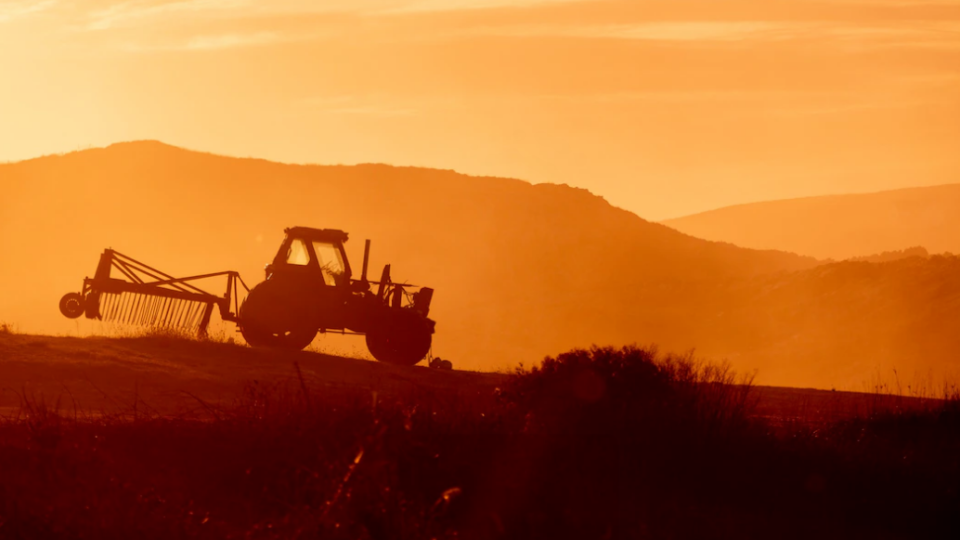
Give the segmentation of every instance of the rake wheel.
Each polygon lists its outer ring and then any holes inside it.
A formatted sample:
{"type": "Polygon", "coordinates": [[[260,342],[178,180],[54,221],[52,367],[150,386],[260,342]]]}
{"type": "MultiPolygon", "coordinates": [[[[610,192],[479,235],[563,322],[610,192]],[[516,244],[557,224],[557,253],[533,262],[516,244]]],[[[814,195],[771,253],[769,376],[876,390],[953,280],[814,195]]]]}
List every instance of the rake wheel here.
{"type": "Polygon", "coordinates": [[[73,319],[81,317],[84,313],[85,308],[84,303],[84,297],[78,293],[68,293],[62,297],[59,303],[59,308],[62,314],[68,318],[73,319]]]}

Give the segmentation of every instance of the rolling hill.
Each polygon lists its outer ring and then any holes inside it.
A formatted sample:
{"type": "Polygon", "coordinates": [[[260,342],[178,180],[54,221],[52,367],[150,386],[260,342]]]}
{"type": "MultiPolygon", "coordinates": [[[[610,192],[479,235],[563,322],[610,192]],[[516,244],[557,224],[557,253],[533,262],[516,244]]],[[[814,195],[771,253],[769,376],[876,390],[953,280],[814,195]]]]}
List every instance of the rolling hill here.
{"type": "Polygon", "coordinates": [[[761,249],[778,249],[817,257],[839,260],[922,246],[932,253],[960,253],[960,183],[940,186],[914,188],[863,194],[824,196],[738,205],[669,220],[662,223],[685,233],[710,240],[730,242],[740,246],[761,249]]]}
{"type": "MultiPolygon", "coordinates": [[[[770,384],[860,388],[880,368],[943,372],[955,364],[956,336],[947,330],[956,320],[955,258],[819,266],[815,259],[776,251],[759,251],[695,238],[617,208],[582,189],[508,179],[472,177],[449,171],[376,165],[342,166],[289,165],[193,152],[154,142],[135,142],[0,166],[0,250],[0,320],[17,324],[22,331],[71,334],[107,331],[94,322],[65,320],[55,308],[61,294],[79,289],[83,277],[92,274],[100,251],[108,246],[179,276],[234,268],[252,285],[261,279],[263,265],[272,258],[287,225],[343,228],[351,233],[348,251],[356,266],[362,256],[362,238],[373,239],[372,269],[391,262],[395,278],[436,288],[433,316],[439,322],[434,351],[465,369],[504,369],[576,347],[594,344],[656,343],[669,350],[697,349],[704,357],[729,358],[737,369],[760,368],[760,382],[770,384]],[[910,301],[920,275],[933,294],[928,305],[910,301]],[[945,317],[932,328],[921,324],[934,313],[945,317]],[[900,296],[886,296],[885,290],[906,291],[900,296]],[[911,345],[924,342],[923,354],[911,345]]],[[[323,336],[314,345],[332,352],[363,354],[363,340],[323,336]]]]}

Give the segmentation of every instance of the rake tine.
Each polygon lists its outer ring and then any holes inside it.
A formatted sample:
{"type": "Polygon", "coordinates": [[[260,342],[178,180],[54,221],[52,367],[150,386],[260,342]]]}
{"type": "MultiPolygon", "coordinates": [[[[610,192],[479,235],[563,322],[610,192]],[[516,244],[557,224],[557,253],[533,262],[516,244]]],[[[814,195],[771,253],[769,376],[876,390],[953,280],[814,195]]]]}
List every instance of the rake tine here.
{"type": "Polygon", "coordinates": [[[193,315],[194,306],[195,302],[189,302],[188,306],[183,319],[183,328],[189,331],[193,315]]]}
{"type": "Polygon", "coordinates": [[[168,302],[168,298],[161,298],[158,304],[157,311],[151,324],[160,326],[162,324],[163,314],[166,308],[168,302]]]}
{"type": "Polygon", "coordinates": [[[184,328],[189,331],[191,327],[191,323],[193,316],[194,304],[195,303],[191,302],[184,319],[183,324],[184,328]]]}
{"type": "Polygon", "coordinates": [[[150,297],[150,306],[145,316],[143,325],[152,325],[154,320],[154,315],[157,308],[157,304],[159,303],[160,299],[156,297],[150,297]]]}
{"type": "Polygon", "coordinates": [[[134,324],[140,312],[141,307],[141,303],[143,299],[141,294],[136,294],[134,304],[129,319],[130,324],[134,324]]]}
{"type": "Polygon", "coordinates": [[[189,326],[190,324],[190,330],[195,330],[198,324],[197,318],[200,308],[201,310],[203,305],[205,305],[195,301],[191,311],[189,326]]]}
{"type": "Polygon", "coordinates": [[[151,304],[151,308],[147,319],[144,324],[151,326],[155,323],[158,310],[163,298],[153,297],[151,304]]]}
{"type": "Polygon", "coordinates": [[[129,323],[132,324],[134,323],[138,315],[139,315],[140,305],[143,299],[141,294],[136,294],[135,297],[133,307],[129,319],[129,323]]]}
{"type": "Polygon", "coordinates": [[[201,322],[203,313],[205,310],[207,305],[206,303],[198,302],[195,310],[192,325],[192,329],[198,330],[201,322]]]}
{"type": "Polygon", "coordinates": [[[175,299],[171,299],[169,308],[165,317],[164,323],[165,327],[170,328],[174,328],[176,312],[179,306],[179,302],[175,299]]]}
{"type": "Polygon", "coordinates": [[[185,307],[185,302],[178,300],[177,303],[177,307],[172,322],[172,326],[177,327],[175,328],[180,328],[181,320],[183,315],[183,311],[185,307]]]}
{"type": "Polygon", "coordinates": [[[166,328],[170,327],[171,317],[172,319],[172,313],[176,307],[176,301],[173,299],[169,299],[167,303],[167,307],[164,313],[162,320],[162,326],[166,328]]]}
{"type": "Polygon", "coordinates": [[[178,306],[176,315],[173,323],[175,327],[180,328],[181,322],[185,308],[186,308],[186,304],[183,300],[178,300],[178,306]]]}
{"type": "Polygon", "coordinates": [[[137,322],[138,325],[143,325],[145,320],[147,319],[152,302],[153,297],[144,295],[144,304],[141,309],[137,322]]]}
{"type": "Polygon", "coordinates": [[[167,313],[165,318],[164,325],[169,328],[175,328],[176,316],[177,311],[179,307],[179,301],[175,299],[171,299],[170,308],[167,313]]]}
{"type": "Polygon", "coordinates": [[[135,294],[133,300],[130,312],[128,313],[128,317],[127,321],[129,325],[134,321],[138,312],[140,300],[142,295],[138,294],[135,294]]]}
{"type": "Polygon", "coordinates": [[[181,328],[187,329],[188,328],[187,324],[189,320],[189,315],[192,308],[192,302],[185,301],[184,310],[182,311],[180,320],[181,328]]]}
{"type": "Polygon", "coordinates": [[[116,295],[111,293],[106,295],[107,301],[107,313],[105,319],[112,322],[115,318],[114,316],[116,308],[116,295]]]}
{"type": "Polygon", "coordinates": [[[166,328],[169,323],[170,319],[170,310],[173,309],[173,299],[168,297],[165,303],[164,301],[163,309],[163,313],[160,314],[160,326],[166,328]]]}
{"type": "Polygon", "coordinates": [[[161,298],[158,299],[153,316],[152,316],[150,324],[155,326],[159,322],[164,306],[166,302],[166,298],[161,298]]]}

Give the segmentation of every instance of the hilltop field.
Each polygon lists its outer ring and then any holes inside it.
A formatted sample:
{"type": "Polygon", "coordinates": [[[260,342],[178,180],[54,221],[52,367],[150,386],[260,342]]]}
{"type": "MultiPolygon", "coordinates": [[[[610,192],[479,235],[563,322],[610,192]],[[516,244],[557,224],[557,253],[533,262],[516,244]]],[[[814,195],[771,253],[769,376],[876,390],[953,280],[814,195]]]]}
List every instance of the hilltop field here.
{"type": "MultiPolygon", "coordinates": [[[[862,391],[864,381],[879,373],[890,383],[895,369],[906,380],[956,377],[960,320],[960,257],[937,255],[879,262],[855,261],[828,262],[783,251],[757,250],[696,238],[620,209],[584,189],[501,178],[474,177],[443,170],[379,165],[337,166],[293,165],[204,154],[145,140],[0,165],[0,231],[5,256],[0,261],[0,318],[30,333],[88,335],[98,330],[92,321],[64,319],[55,307],[63,294],[79,290],[105,248],[112,248],[178,277],[236,269],[251,286],[263,279],[263,265],[274,257],[286,227],[300,225],[349,231],[347,250],[354,267],[360,267],[364,239],[372,239],[371,270],[376,276],[388,262],[396,279],[436,289],[431,314],[438,323],[434,344],[438,355],[453,358],[461,368],[479,371],[508,370],[558,352],[592,345],[655,344],[672,351],[696,350],[702,357],[730,361],[740,372],[758,371],[758,384],[862,391]]],[[[224,283],[202,283],[210,292],[223,295],[224,283]]],[[[922,244],[923,236],[908,244],[894,243],[896,251],[922,244]]],[[[754,229],[776,229],[760,222],[754,229]]]]}
{"type": "MultiPolygon", "coordinates": [[[[249,384],[298,383],[301,377],[317,387],[331,391],[414,397],[425,400],[453,398],[488,403],[509,378],[510,372],[445,371],[419,366],[410,368],[307,351],[295,352],[256,349],[240,345],[159,335],[129,338],[74,338],[6,333],[0,333],[0,411],[17,411],[25,401],[41,401],[65,414],[119,414],[202,415],[208,406],[230,406],[249,384]]],[[[867,393],[763,386],[752,387],[756,402],[755,415],[778,422],[793,421],[812,423],[848,418],[879,410],[922,408],[926,401],[915,396],[896,396],[879,394],[896,389],[878,387],[867,393]]],[[[927,397],[934,397],[938,390],[930,387],[927,397]]]]}

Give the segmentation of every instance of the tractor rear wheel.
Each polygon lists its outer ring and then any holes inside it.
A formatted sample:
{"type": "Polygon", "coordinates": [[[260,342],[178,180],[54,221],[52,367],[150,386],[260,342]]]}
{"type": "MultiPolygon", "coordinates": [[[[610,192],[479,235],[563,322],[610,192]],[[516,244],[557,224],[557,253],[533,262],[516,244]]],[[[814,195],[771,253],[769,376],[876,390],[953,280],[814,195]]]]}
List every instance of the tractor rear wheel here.
{"type": "Polygon", "coordinates": [[[379,361],[399,365],[412,366],[421,361],[430,350],[432,343],[432,336],[428,329],[419,319],[412,317],[405,317],[389,325],[372,329],[366,333],[366,342],[369,352],[379,361]]]}
{"type": "Polygon", "coordinates": [[[288,293],[283,287],[268,281],[260,284],[252,290],[240,310],[239,325],[241,333],[249,345],[256,347],[268,347],[292,350],[300,350],[308,346],[316,336],[318,328],[310,323],[309,311],[302,297],[297,297],[288,293]]]}

